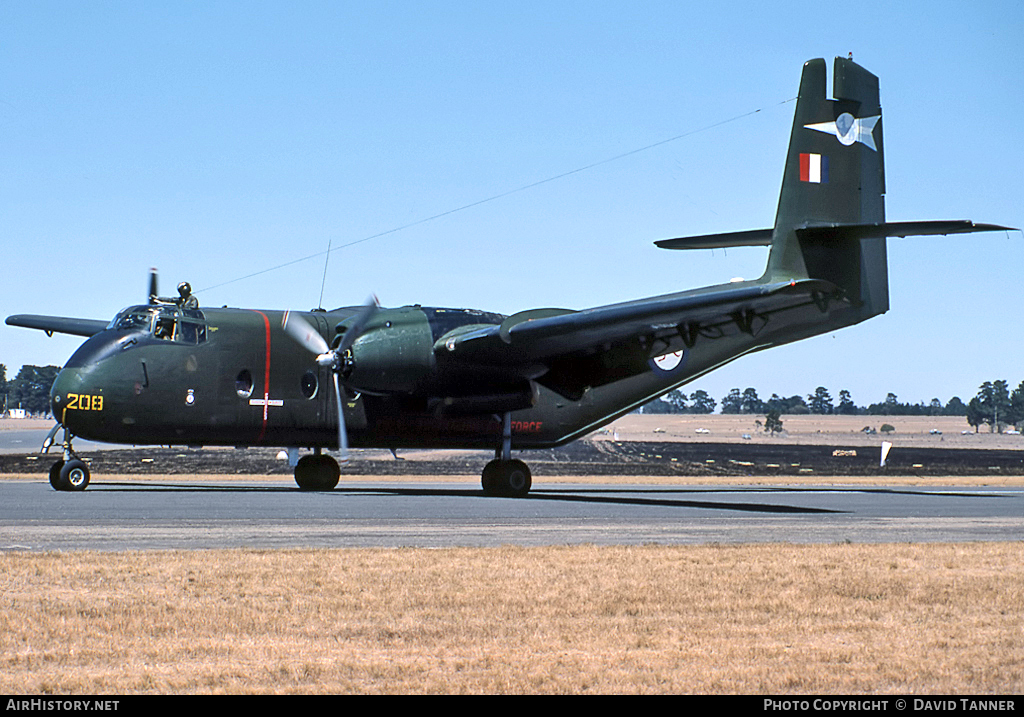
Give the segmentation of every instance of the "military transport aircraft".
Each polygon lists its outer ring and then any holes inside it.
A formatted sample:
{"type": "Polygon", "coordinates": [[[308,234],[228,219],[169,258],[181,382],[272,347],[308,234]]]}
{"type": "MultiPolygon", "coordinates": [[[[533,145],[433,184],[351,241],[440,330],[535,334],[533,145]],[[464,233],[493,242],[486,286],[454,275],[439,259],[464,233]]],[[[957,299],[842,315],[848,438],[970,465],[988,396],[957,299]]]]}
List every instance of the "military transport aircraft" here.
{"type": "Polygon", "coordinates": [[[177,300],[158,298],[154,278],[149,303],[125,308],[111,322],[22,314],[6,319],[12,325],[89,337],[61,370],[51,390],[52,411],[58,421],[47,441],[63,426],[63,454],[50,471],[50,482],[57,490],[84,490],[90,470],[72,449],[73,436],[112,443],[288,447],[294,461],[300,447],[313,450],[295,463],[295,480],[302,489],[329,490],[339,483],[339,463],[322,449],[338,449],[345,462],[349,447],[495,449],[495,458],[482,470],[483,491],[491,495],[525,496],[531,488],[531,470],[510,451],[563,445],[738,357],[864,321],[888,310],[886,237],[999,230],[1005,227],[961,221],[886,222],[884,207],[883,137],[877,78],[849,59],[835,58],[832,100],[826,96],[826,62],[815,58],[804,65],[775,224],[769,229],[662,240],[655,243],[670,250],[762,245],[771,247],[762,278],[582,310],[541,308],[506,316],[479,310],[410,306],[384,309],[371,300],[365,306],[306,312],[199,307],[187,291],[177,300]]]}

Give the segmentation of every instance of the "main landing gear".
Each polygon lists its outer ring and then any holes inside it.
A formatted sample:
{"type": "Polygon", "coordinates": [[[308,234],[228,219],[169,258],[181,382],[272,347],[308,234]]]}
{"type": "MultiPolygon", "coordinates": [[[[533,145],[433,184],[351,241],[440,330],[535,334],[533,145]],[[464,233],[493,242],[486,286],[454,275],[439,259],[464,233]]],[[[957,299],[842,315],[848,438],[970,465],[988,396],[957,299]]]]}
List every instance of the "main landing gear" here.
{"type": "Polygon", "coordinates": [[[340,479],[340,467],[336,460],[330,456],[322,453],[319,446],[312,455],[303,456],[296,464],[294,474],[296,482],[301,490],[320,491],[326,491],[333,490],[337,485],[340,479]]]}
{"type": "Polygon", "coordinates": [[[528,467],[523,461],[511,458],[511,424],[510,413],[504,413],[503,418],[503,428],[502,445],[496,452],[496,457],[486,465],[483,471],[481,480],[484,493],[488,495],[511,497],[523,497],[527,496],[532,486],[532,476],[528,467]]]}
{"type": "MultiPolygon", "coordinates": [[[[90,471],[88,465],[76,456],[71,444],[72,436],[65,427],[63,443],[63,457],[53,464],[49,472],[49,482],[54,489],[60,491],[84,491],[90,482],[90,471]]],[[[60,427],[58,423],[47,437],[43,447],[45,453],[52,444],[53,436],[60,427]]]]}

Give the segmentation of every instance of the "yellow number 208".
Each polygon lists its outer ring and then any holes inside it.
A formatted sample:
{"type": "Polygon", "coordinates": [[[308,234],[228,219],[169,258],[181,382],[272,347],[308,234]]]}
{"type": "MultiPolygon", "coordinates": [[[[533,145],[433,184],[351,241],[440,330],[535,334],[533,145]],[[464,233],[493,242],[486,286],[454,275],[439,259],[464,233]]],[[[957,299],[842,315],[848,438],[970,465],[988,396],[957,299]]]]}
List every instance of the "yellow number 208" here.
{"type": "Polygon", "coordinates": [[[68,402],[66,406],[66,410],[103,411],[103,395],[95,395],[68,393],[68,402]]]}

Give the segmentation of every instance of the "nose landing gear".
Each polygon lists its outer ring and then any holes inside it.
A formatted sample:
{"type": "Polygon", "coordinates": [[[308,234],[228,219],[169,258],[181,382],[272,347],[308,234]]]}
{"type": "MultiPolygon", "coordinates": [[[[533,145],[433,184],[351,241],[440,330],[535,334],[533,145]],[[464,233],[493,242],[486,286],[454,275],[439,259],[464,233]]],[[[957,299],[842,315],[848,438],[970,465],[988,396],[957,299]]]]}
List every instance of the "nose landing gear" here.
{"type": "Polygon", "coordinates": [[[51,485],[55,490],[64,491],[84,491],[90,482],[90,470],[85,462],[77,458],[71,458],[71,460],[59,460],[50,468],[49,479],[51,485]]]}
{"type": "MultiPolygon", "coordinates": [[[[60,491],[84,491],[90,482],[90,471],[88,465],[75,454],[72,445],[72,435],[65,427],[63,443],[63,457],[52,465],[49,474],[49,482],[54,489],[60,491]]],[[[47,451],[52,443],[52,439],[61,424],[57,424],[50,433],[44,443],[44,451],[47,451]]]]}

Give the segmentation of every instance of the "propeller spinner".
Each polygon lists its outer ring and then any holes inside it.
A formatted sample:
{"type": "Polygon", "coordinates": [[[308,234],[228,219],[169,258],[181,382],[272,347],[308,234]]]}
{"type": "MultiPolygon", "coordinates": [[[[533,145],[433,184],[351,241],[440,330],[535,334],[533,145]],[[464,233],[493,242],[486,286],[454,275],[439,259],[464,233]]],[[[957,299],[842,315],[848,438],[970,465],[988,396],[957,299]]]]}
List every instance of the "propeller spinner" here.
{"type": "Polygon", "coordinates": [[[285,311],[281,324],[289,336],[308,351],[316,355],[316,364],[331,369],[338,417],[338,441],[341,464],[347,463],[349,459],[347,438],[339,377],[342,356],[355,342],[379,307],[375,295],[367,303],[342,336],[338,346],[332,349],[322,335],[301,316],[285,311]]]}

